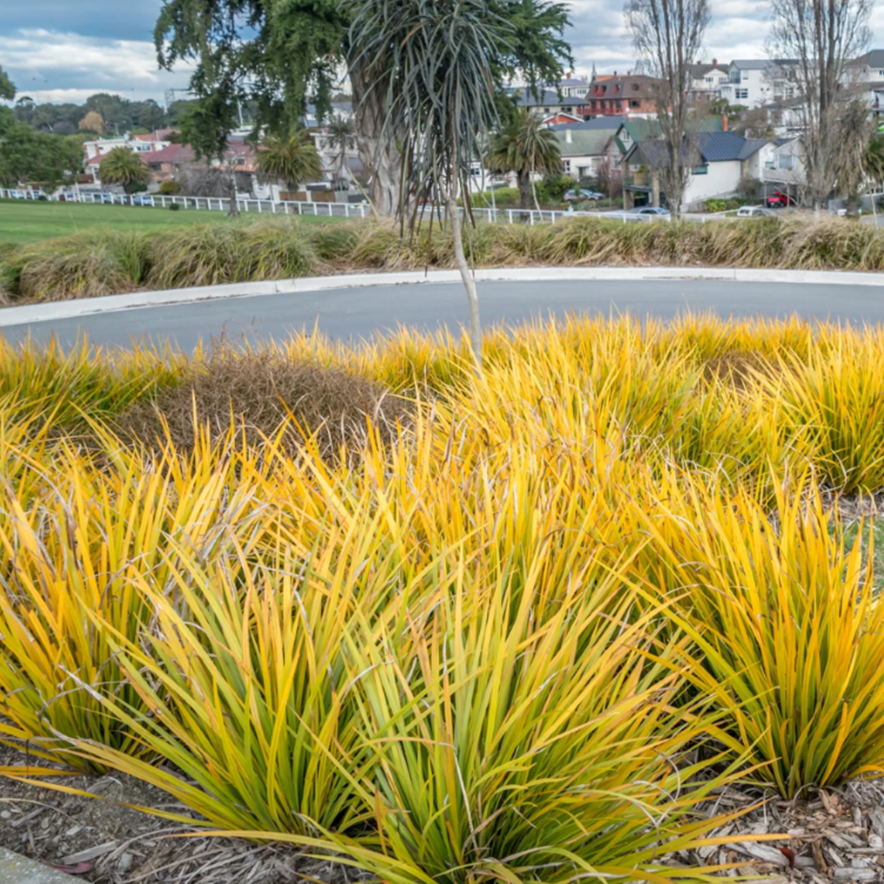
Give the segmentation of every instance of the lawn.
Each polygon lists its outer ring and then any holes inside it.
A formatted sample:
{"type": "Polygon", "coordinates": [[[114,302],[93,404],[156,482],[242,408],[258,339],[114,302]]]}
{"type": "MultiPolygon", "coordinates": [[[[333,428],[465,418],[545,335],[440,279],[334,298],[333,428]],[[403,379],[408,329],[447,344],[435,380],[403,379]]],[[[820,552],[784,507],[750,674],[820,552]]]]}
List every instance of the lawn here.
{"type": "MultiPolygon", "coordinates": [[[[193,210],[173,210],[157,208],[49,202],[28,202],[16,200],[0,200],[0,245],[9,244],[20,245],[86,231],[94,231],[104,228],[120,231],[138,231],[147,232],[207,223],[229,224],[238,222],[228,218],[225,213],[193,210]]],[[[336,218],[306,216],[302,219],[310,223],[322,223],[344,220],[336,218]]],[[[254,221],[253,215],[244,215],[247,222],[254,221]]]]}

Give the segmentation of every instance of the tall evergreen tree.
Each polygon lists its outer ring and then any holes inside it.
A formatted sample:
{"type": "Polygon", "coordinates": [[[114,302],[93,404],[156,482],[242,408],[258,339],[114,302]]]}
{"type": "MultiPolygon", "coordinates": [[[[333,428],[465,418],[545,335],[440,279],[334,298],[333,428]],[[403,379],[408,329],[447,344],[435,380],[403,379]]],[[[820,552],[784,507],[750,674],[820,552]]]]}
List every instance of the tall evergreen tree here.
{"type": "MultiPolygon", "coordinates": [[[[349,67],[359,151],[371,179],[370,194],[378,211],[392,215],[399,203],[399,159],[397,136],[387,127],[385,98],[372,87],[369,60],[352,53],[349,43],[352,8],[338,0],[166,0],[154,31],[160,65],[171,70],[180,60],[196,63],[190,89],[206,107],[202,117],[213,115],[217,124],[210,127],[222,144],[231,129],[237,103],[249,101],[254,105],[256,128],[266,126],[284,134],[301,120],[310,101],[322,116],[329,115],[342,60],[358,59],[349,67]]],[[[562,37],[568,22],[567,4],[558,0],[489,0],[489,10],[507,21],[511,39],[488,48],[492,78],[499,84],[518,73],[534,84],[556,82],[571,62],[570,48],[562,37]]]]}

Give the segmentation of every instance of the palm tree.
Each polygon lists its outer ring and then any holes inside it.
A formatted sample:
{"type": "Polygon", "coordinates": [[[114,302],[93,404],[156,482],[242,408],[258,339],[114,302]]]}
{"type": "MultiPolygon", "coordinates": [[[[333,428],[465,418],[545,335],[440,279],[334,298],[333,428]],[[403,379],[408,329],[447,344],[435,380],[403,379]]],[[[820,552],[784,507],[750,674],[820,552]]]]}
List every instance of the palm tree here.
{"type": "Polygon", "coordinates": [[[284,181],[289,191],[294,191],[303,182],[322,178],[322,162],[310,133],[306,130],[299,130],[286,136],[269,135],[262,142],[258,152],[257,163],[259,172],[264,179],[278,179],[284,181]]]}
{"type": "Polygon", "coordinates": [[[126,194],[133,193],[137,185],[144,185],[152,179],[152,172],[136,153],[125,147],[120,147],[112,150],[106,155],[99,167],[99,177],[103,184],[122,185],[126,194]]]}
{"type": "Polygon", "coordinates": [[[373,90],[386,101],[386,138],[402,132],[400,219],[412,232],[419,226],[425,201],[431,198],[445,205],[456,260],[467,295],[470,313],[469,333],[473,357],[481,367],[481,329],[477,288],[465,253],[463,231],[457,203],[462,196],[466,221],[470,214],[470,183],[474,156],[479,154],[479,133],[494,128],[496,117],[493,65],[496,52],[509,33],[509,26],[492,8],[488,0],[347,0],[345,4],[354,17],[349,41],[354,48],[348,60],[352,70],[364,70],[373,90]]]}
{"type": "Polygon", "coordinates": [[[327,127],[329,144],[334,152],[334,178],[336,182],[345,182],[349,183],[350,175],[347,159],[347,152],[353,140],[354,132],[351,122],[342,116],[336,115],[331,118],[327,127]]]}
{"type": "Polygon", "coordinates": [[[542,121],[525,109],[518,109],[500,130],[492,135],[490,149],[485,159],[486,166],[493,172],[499,173],[516,172],[520,196],[521,209],[530,209],[532,194],[535,206],[539,210],[534,179],[534,174],[561,173],[562,163],[559,145],[554,133],[543,125],[542,121]]]}

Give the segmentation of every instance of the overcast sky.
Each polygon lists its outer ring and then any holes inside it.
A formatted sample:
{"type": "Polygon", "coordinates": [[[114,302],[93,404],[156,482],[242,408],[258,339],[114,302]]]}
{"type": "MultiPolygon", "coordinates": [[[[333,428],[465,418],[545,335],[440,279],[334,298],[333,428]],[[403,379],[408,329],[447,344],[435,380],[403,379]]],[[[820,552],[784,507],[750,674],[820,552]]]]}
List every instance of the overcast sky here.
{"type": "MultiPolygon", "coordinates": [[[[115,92],[133,99],[152,97],[162,102],[166,89],[187,87],[188,71],[183,67],[171,73],[157,70],[151,31],[163,0],[0,0],[0,64],[9,72],[20,93],[41,101],[79,101],[98,91],[115,92]]],[[[573,0],[571,40],[579,72],[589,73],[594,61],[600,72],[626,71],[634,65],[634,56],[623,27],[622,0],[573,0]]],[[[761,56],[768,29],[768,0],[711,0],[714,19],[707,35],[705,58],[723,61],[761,56]]],[[[884,0],[877,0],[876,12],[872,18],[876,47],[884,49],[884,0]]]]}

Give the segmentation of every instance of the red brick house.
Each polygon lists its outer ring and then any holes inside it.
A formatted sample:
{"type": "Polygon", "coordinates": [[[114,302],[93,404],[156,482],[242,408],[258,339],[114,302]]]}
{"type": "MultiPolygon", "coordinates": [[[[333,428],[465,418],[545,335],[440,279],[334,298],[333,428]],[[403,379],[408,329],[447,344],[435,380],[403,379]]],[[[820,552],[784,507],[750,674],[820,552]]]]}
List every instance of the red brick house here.
{"type": "Polygon", "coordinates": [[[656,96],[658,80],[648,76],[629,73],[624,76],[618,76],[615,71],[615,75],[603,75],[594,77],[586,98],[589,104],[588,112],[592,116],[612,116],[641,117],[656,114],[657,110],[656,96]]]}

